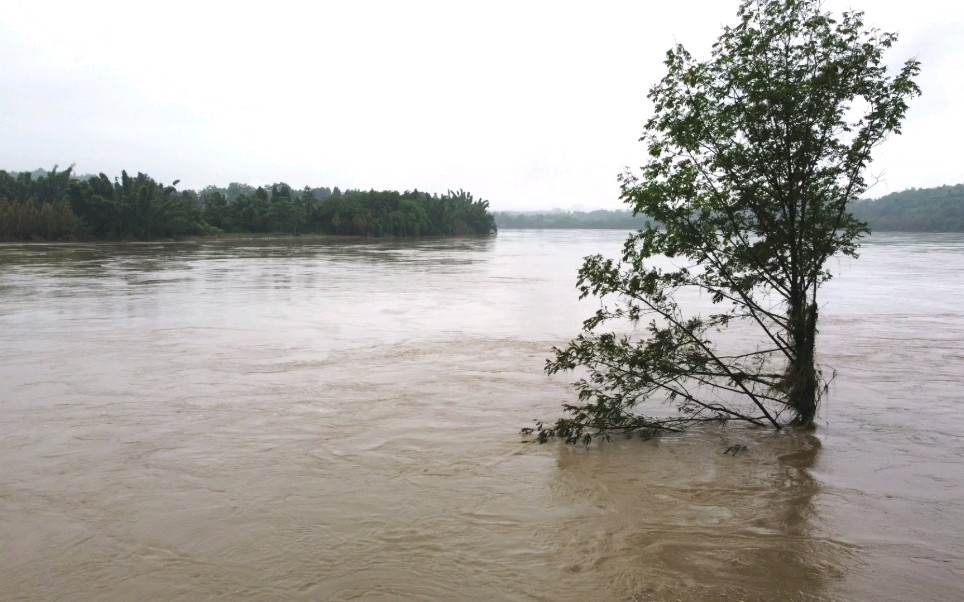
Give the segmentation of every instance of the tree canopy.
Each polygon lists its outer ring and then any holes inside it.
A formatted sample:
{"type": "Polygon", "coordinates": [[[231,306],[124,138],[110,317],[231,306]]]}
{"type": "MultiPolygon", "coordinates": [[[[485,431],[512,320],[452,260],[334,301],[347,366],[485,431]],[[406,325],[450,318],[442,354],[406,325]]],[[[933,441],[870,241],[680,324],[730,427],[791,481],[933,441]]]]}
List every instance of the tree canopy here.
{"type": "Polygon", "coordinates": [[[741,420],[778,429],[789,424],[813,427],[824,385],[816,352],[820,286],[832,276],[825,263],[835,254],[854,255],[866,227],[848,208],[867,188],[864,172],[874,148],[890,133],[898,133],[910,99],[920,93],[913,80],[920,68],[912,58],[893,74],[887,69],[883,53],[895,43],[897,35],[866,27],[861,12],[846,12],[837,17],[821,9],[820,0],[745,0],[739,7],[736,25],[725,27],[707,60],[697,60],[679,44],[666,54],[667,73],[648,93],[655,109],[641,136],[649,155],[640,172],[621,176],[622,199],[634,210],[657,221],[628,237],[619,261],[597,255],[586,258],[577,278],[581,297],[598,297],[601,307],[584,324],[584,331],[546,362],[549,374],[580,369],[584,375],[574,385],[579,402],[564,404],[566,417],[525,430],[543,442],[555,436],[572,443],[615,432],[650,434],[707,421],[741,420]],[[721,336],[721,332],[739,326],[741,336],[721,336]],[[693,299],[706,298],[710,309],[701,311],[693,299]],[[665,417],[653,417],[654,409],[673,408],[665,417]]]}

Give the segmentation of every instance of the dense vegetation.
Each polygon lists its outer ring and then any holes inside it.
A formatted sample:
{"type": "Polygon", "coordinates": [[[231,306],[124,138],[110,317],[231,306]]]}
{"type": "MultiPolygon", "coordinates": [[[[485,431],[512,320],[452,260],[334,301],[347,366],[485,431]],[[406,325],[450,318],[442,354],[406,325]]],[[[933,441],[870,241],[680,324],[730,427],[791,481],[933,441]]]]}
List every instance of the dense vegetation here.
{"type": "MultiPolygon", "coordinates": [[[[876,200],[866,199],[856,201],[849,207],[856,218],[868,223],[871,231],[944,232],[964,232],[964,183],[951,186],[947,185],[933,188],[915,188],[886,195],[876,200]]],[[[647,218],[643,216],[634,216],[630,210],[599,210],[587,212],[558,212],[547,213],[497,212],[493,215],[500,229],[643,229],[647,218]]]]}
{"type": "Polygon", "coordinates": [[[106,175],[75,177],[70,169],[58,171],[56,167],[50,171],[11,173],[0,170],[0,240],[59,240],[80,239],[139,240],[223,233],[310,233],[365,236],[419,236],[489,234],[497,229],[486,200],[475,200],[471,194],[460,190],[442,195],[413,191],[371,191],[308,188],[298,191],[283,183],[257,188],[235,182],[225,188],[210,186],[198,191],[176,189],[177,181],[167,187],[142,172],[132,177],[125,172],[112,182],[106,175]]]}

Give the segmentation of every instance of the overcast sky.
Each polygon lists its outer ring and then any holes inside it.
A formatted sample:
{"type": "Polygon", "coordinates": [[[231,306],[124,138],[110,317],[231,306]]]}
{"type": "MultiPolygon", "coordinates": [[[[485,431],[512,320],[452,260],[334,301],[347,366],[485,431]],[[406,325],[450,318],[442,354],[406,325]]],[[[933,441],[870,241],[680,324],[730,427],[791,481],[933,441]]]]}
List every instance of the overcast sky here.
{"type": "MultiPolygon", "coordinates": [[[[307,185],[442,192],[461,187],[491,201],[493,209],[619,208],[617,174],[644,161],[639,135],[650,110],[644,95],[662,77],[664,52],[677,40],[698,57],[706,57],[723,24],[734,23],[738,0],[696,0],[672,2],[399,1],[291,2],[44,2],[5,1],[0,12],[0,169],[23,170],[75,163],[77,173],[142,171],[166,183],[180,178],[182,188],[242,181],[255,185],[283,181],[297,188],[307,185]]],[[[828,8],[865,10],[867,23],[902,35],[900,45],[890,55],[895,66],[912,55],[923,61],[922,97],[913,103],[903,132],[879,147],[871,173],[883,176],[872,197],[907,188],[964,182],[960,145],[964,138],[964,4],[938,0],[825,1],[828,8]]]]}

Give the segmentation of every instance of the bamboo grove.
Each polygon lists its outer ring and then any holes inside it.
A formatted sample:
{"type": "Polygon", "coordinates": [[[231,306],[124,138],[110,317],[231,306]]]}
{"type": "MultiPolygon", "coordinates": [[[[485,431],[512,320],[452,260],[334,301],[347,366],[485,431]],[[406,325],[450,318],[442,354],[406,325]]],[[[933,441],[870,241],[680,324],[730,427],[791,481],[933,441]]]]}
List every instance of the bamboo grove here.
{"type": "Polygon", "coordinates": [[[307,187],[297,191],[283,183],[260,188],[234,183],[225,188],[209,186],[200,191],[176,189],[177,181],[167,186],[142,173],[132,177],[125,172],[114,181],[104,175],[76,177],[71,168],[59,172],[56,167],[50,171],[12,173],[0,170],[0,240],[143,240],[228,233],[277,234],[322,234],[364,236],[396,236],[485,235],[496,231],[495,220],[488,210],[488,202],[462,190],[441,195],[415,191],[345,190],[307,187]]]}

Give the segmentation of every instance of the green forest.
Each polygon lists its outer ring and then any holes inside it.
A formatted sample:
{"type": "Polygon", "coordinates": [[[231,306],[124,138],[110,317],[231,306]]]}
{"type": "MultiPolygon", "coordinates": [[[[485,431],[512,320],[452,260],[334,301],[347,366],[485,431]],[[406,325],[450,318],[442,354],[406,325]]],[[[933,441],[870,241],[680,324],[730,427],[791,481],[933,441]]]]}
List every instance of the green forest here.
{"type": "Polygon", "coordinates": [[[75,176],[72,167],[59,172],[56,166],[51,171],[11,172],[0,170],[0,240],[146,240],[227,233],[256,234],[316,234],[407,237],[458,235],[487,235],[496,231],[496,223],[488,208],[488,201],[474,199],[472,194],[461,190],[441,195],[415,191],[344,190],[326,187],[295,190],[283,183],[257,187],[232,182],[226,189],[210,185],[199,191],[177,189],[178,180],[167,186],[142,173],[130,177],[126,171],[112,181],[106,174],[75,176]]]}
{"type": "Polygon", "coordinates": [[[851,210],[855,217],[868,223],[872,231],[941,232],[964,232],[964,183],[930,188],[915,188],[886,195],[874,200],[860,200],[852,205],[851,210]]]}
{"type": "MultiPolygon", "coordinates": [[[[939,232],[964,232],[964,183],[930,188],[915,188],[887,195],[875,200],[860,200],[851,205],[851,211],[855,217],[868,223],[872,231],[939,232]]],[[[633,216],[629,210],[599,210],[588,212],[553,212],[549,213],[517,212],[495,212],[495,219],[500,229],[522,228],[533,229],[640,229],[645,226],[646,216],[633,216]]]]}

